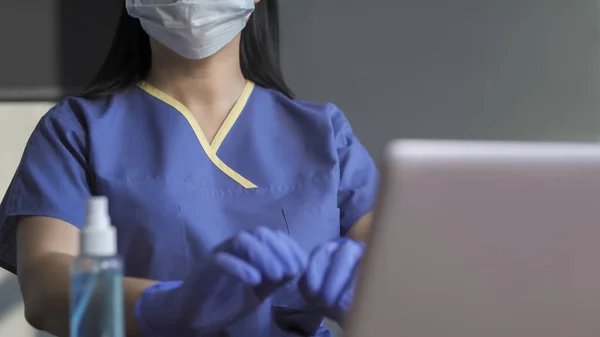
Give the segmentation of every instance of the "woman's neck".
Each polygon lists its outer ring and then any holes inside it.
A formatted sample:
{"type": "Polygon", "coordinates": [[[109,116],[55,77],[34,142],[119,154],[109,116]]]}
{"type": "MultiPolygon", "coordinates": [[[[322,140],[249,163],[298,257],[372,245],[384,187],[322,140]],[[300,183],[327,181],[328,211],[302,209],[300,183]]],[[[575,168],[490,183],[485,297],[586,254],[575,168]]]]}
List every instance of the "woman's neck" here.
{"type": "Polygon", "coordinates": [[[190,60],[182,57],[163,46],[156,43],[153,44],[152,68],[147,79],[149,83],[173,97],[192,110],[202,110],[206,111],[219,110],[224,106],[232,106],[238,98],[246,83],[240,67],[239,44],[239,37],[219,52],[205,59],[197,60],[190,60]]]}

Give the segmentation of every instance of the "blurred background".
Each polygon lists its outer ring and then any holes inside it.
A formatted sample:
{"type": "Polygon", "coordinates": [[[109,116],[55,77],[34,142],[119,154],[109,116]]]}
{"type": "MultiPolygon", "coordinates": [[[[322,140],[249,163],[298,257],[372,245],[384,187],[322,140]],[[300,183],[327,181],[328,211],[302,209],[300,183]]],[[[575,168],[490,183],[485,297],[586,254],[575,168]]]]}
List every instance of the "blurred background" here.
{"type": "MultiPolygon", "coordinates": [[[[596,0],[343,0],[281,0],[283,64],[287,81],[300,99],[336,103],[347,114],[358,136],[376,159],[383,145],[392,138],[505,139],[517,140],[600,141],[600,2],[596,0]]],[[[0,197],[4,193],[16,168],[26,142],[38,119],[61,97],[79,92],[98,68],[108,48],[122,4],[119,0],[102,1],[82,0],[0,1],[0,176],[0,197]]],[[[25,321],[16,277],[0,270],[0,336],[48,336],[30,329],[25,321]]]]}

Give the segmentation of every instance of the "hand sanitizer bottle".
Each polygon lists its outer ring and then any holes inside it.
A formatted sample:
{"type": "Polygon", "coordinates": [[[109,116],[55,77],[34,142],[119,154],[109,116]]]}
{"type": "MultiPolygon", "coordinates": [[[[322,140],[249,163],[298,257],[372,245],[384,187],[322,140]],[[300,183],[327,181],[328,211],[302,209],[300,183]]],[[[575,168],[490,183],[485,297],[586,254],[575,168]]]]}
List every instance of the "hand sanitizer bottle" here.
{"type": "Polygon", "coordinates": [[[92,197],[88,202],[86,222],[80,233],[80,253],[71,265],[70,306],[70,337],[124,337],[124,310],[122,261],[117,254],[116,228],[111,225],[108,209],[108,201],[105,196],[92,197]]]}

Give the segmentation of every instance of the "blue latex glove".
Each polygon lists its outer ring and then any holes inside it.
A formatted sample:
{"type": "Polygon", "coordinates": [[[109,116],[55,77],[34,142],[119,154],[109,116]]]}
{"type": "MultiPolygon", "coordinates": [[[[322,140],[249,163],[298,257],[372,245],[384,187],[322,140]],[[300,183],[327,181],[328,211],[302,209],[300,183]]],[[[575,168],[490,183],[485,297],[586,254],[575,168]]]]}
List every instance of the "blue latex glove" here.
{"type": "Polygon", "coordinates": [[[327,328],[323,325],[324,315],[312,305],[307,303],[299,291],[297,282],[290,282],[285,288],[281,288],[273,297],[275,301],[271,308],[271,312],[273,320],[281,330],[294,336],[309,336],[330,337],[331,335],[327,332],[327,328]]]}
{"type": "Polygon", "coordinates": [[[316,248],[311,255],[305,272],[299,281],[299,288],[306,301],[313,304],[325,315],[343,325],[345,317],[352,305],[358,266],[364,251],[364,243],[344,238],[339,240],[324,244],[316,248]]]}
{"type": "Polygon", "coordinates": [[[226,329],[232,323],[256,309],[264,299],[280,287],[301,274],[305,266],[306,256],[297,244],[286,234],[271,231],[265,227],[252,232],[243,232],[217,246],[211,253],[186,280],[157,283],[146,290],[136,305],[135,313],[144,336],[151,337],[159,337],[174,336],[183,337],[215,334],[226,329]]]}

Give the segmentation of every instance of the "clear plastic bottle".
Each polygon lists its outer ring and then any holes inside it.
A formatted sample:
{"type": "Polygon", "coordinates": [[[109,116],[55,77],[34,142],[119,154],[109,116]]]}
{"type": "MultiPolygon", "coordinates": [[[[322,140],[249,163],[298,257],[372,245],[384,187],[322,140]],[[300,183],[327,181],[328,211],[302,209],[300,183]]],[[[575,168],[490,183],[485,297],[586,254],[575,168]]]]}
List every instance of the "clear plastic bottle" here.
{"type": "Polygon", "coordinates": [[[71,265],[70,306],[70,337],[124,337],[124,309],[122,260],[117,254],[116,229],[111,225],[108,210],[108,200],[104,197],[92,197],[89,201],[86,222],[81,231],[80,244],[80,254],[71,265]]]}

